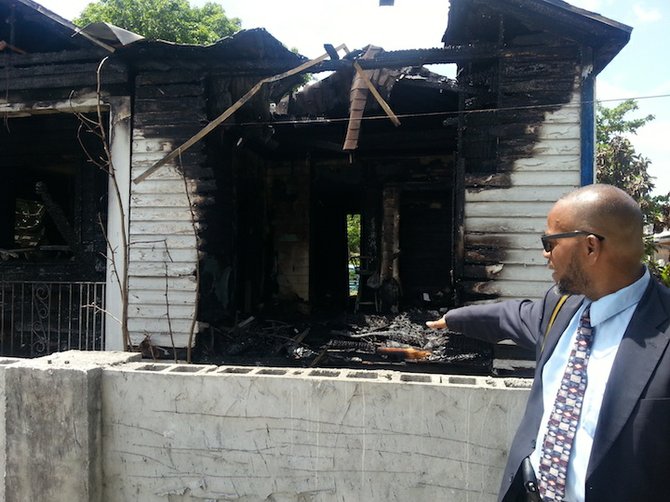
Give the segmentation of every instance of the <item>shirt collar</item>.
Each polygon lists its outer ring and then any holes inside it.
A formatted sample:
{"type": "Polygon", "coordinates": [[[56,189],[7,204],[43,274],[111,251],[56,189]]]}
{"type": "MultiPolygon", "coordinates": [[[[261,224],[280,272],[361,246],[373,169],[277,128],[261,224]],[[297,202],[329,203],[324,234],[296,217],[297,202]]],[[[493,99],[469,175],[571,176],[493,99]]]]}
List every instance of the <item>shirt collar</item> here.
{"type": "Polygon", "coordinates": [[[591,303],[590,316],[591,325],[595,326],[605,321],[632,306],[636,305],[642,297],[650,281],[650,275],[649,271],[645,266],[645,271],[641,278],[629,285],[615,292],[605,296],[591,303]]]}

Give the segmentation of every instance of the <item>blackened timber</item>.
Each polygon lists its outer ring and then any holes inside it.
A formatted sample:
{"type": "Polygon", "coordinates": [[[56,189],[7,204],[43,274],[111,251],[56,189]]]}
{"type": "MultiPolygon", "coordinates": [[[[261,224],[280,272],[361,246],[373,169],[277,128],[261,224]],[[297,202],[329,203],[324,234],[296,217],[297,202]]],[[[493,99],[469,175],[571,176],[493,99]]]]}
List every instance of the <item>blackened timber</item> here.
{"type": "Polygon", "coordinates": [[[631,28],[598,15],[590,13],[581,9],[576,8],[564,2],[559,5],[552,4],[548,2],[541,2],[526,0],[500,0],[495,3],[495,10],[521,21],[530,26],[546,31],[552,32],[559,30],[562,36],[584,43],[593,44],[594,38],[617,39],[622,41],[622,47],[627,42],[630,35],[631,28]]]}
{"type": "Polygon", "coordinates": [[[499,264],[505,257],[505,253],[498,248],[485,248],[480,247],[476,248],[471,248],[466,251],[465,256],[467,263],[492,264],[499,264]]]}
{"type": "Polygon", "coordinates": [[[497,173],[495,174],[491,174],[479,175],[469,174],[465,176],[465,186],[467,189],[478,188],[510,188],[512,185],[510,173],[497,173]]]}
{"type": "MultiPolygon", "coordinates": [[[[72,67],[68,65],[62,66],[18,69],[14,68],[6,68],[0,72],[0,87],[6,90],[19,90],[49,88],[95,86],[97,85],[97,62],[92,64],[76,65],[72,67]]],[[[127,83],[128,77],[125,68],[119,66],[112,68],[103,69],[101,78],[104,84],[112,84],[127,83]]]]}
{"type": "Polygon", "coordinates": [[[64,63],[84,63],[94,61],[99,61],[110,54],[106,51],[100,50],[75,50],[73,51],[67,51],[43,53],[37,53],[21,55],[12,55],[0,54],[0,68],[10,67],[11,68],[19,68],[32,66],[45,65],[64,63]]]}
{"type": "MultiPolygon", "coordinates": [[[[538,58],[545,57],[574,57],[575,53],[574,47],[558,47],[508,48],[500,49],[492,44],[473,44],[471,45],[455,45],[442,48],[406,50],[384,52],[369,60],[355,59],[362,69],[397,68],[430,64],[447,64],[451,63],[464,64],[469,62],[491,60],[502,57],[510,58],[534,56],[538,58]]],[[[310,68],[305,72],[314,73],[325,71],[339,71],[352,68],[354,60],[349,59],[342,59],[335,61],[325,61],[310,68]]]]}
{"type": "Polygon", "coordinates": [[[200,96],[204,91],[204,86],[200,83],[190,84],[192,83],[160,84],[146,86],[139,86],[136,90],[135,97],[141,99],[149,99],[154,98],[159,101],[167,95],[171,96],[173,98],[200,96]]]}

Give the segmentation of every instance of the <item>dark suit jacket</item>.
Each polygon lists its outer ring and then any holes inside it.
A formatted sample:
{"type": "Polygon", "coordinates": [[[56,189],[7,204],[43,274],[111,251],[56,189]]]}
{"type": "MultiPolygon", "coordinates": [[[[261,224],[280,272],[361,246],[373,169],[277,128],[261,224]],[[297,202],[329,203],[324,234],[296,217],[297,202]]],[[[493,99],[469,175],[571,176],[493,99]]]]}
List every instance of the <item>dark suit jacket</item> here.
{"type": "MultiPolygon", "coordinates": [[[[625,333],[615,359],[604,395],[586,478],[586,502],[613,502],[670,501],[670,290],[652,279],[639,304],[625,333]]],[[[511,301],[455,309],[445,314],[449,329],[491,342],[509,338],[522,346],[536,349],[537,361],[535,376],[524,416],[511,446],[498,500],[507,502],[517,500],[522,490],[518,473],[521,461],[533,451],[543,412],[541,371],[570,320],[583,301],[583,297],[571,296],[563,307],[544,341],[544,330],[560,295],[552,288],[541,301],[511,301]]]]}

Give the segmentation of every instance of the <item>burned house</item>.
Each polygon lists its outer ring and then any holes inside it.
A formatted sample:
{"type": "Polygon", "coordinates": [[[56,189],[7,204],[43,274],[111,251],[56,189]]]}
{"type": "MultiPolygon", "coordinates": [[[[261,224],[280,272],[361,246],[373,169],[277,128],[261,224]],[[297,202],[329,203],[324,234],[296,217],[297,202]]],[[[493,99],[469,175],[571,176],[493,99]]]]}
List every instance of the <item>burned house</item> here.
{"type": "MultiPolygon", "coordinates": [[[[28,0],[0,1],[0,15],[9,21],[0,30],[3,95],[2,167],[15,200],[3,198],[1,282],[5,294],[10,284],[59,281],[102,284],[105,298],[74,302],[77,320],[103,307],[107,349],[142,344],[180,348],[193,346],[198,333],[216,336],[217,329],[266,310],[312,314],[351,310],[396,311],[416,307],[436,309],[469,302],[539,296],[551,281],[538,246],[546,212],[559,195],[593,180],[595,77],[627,42],[631,28],[557,0],[452,0],[443,48],[386,52],[373,46],[350,52],[327,47],[328,57],[308,63],[262,30],[247,30],[205,48],[82,31],[28,0]],[[347,218],[351,214],[360,217],[361,247],[355,270],[359,279],[355,300],[350,296],[347,218]],[[79,126],[88,118],[99,126],[93,130],[108,139],[109,149],[79,144],[97,134],[79,126]],[[443,78],[422,66],[431,63],[457,64],[457,79],[443,78]],[[303,73],[334,72],[299,89],[303,73]],[[20,214],[32,215],[40,210],[43,223],[17,222],[20,214]],[[113,180],[92,161],[102,159],[115,170],[113,180]],[[39,181],[47,192],[33,190],[39,181]],[[59,172],[65,181],[52,181],[59,172]]],[[[3,340],[17,330],[16,309],[3,298],[3,340]]]]}

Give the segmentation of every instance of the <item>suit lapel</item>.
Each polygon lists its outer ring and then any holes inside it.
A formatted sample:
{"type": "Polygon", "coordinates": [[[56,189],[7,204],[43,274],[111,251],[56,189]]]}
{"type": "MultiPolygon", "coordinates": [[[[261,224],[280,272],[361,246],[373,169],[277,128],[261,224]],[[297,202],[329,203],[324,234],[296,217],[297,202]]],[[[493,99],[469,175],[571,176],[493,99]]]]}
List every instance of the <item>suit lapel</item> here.
{"type": "Polygon", "coordinates": [[[670,330],[663,332],[660,327],[665,324],[670,316],[667,311],[668,307],[661,297],[660,287],[653,278],[627,328],[614,361],[603,399],[587,474],[589,476],[607,453],[629,418],[670,340],[670,330]]]}
{"type": "MultiPolygon", "coordinates": [[[[552,327],[547,335],[542,352],[538,361],[538,368],[541,369],[547,361],[553,352],[559,340],[575,313],[583,302],[583,296],[570,296],[559,312],[552,327]]],[[[541,373],[536,373],[536,377],[541,378],[541,373]]]]}

